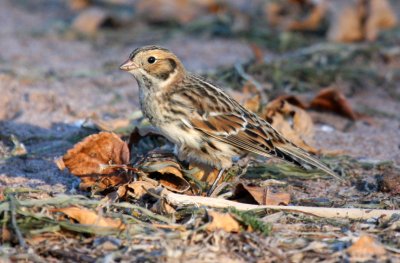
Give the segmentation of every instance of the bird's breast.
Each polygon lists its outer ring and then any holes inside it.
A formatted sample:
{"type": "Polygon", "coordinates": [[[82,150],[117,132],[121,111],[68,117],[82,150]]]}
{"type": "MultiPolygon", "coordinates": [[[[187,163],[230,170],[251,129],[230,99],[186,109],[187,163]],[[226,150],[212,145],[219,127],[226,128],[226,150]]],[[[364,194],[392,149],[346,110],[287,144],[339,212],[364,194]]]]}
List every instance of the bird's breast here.
{"type": "Polygon", "coordinates": [[[149,119],[149,120],[154,126],[159,127],[165,120],[164,115],[165,117],[165,102],[163,103],[161,98],[162,97],[158,94],[154,92],[150,92],[141,88],[139,93],[140,99],[140,103],[141,109],[145,117],[149,119]]]}

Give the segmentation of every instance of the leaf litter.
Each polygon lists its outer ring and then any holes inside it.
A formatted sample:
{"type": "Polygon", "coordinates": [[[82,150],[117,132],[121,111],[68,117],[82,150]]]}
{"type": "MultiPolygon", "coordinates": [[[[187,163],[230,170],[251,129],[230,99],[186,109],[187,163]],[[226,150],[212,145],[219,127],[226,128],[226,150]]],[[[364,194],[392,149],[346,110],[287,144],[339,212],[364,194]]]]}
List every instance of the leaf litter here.
{"type": "MultiPolygon", "coordinates": [[[[149,259],[159,259],[151,253],[166,253],[177,250],[178,243],[187,242],[196,253],[214,245],[214,253],[232,254],[243,258],[245,245],[253,248],[245,254],[251,258],[279,260],[285,259],[296,261],[316,258],[334,260],[338,256],[343,259],[353,260],[398,258],[398,244],[385,241],[386,232],[395,231],[400,218],[397,214],[386,215],[393,209],[399,209],[396,184],[390,183],[391,177],[398,175],[399,168],[391,163],[379,163],[342,157],[331,157],[324,160],[349,182],[338,191],[338,183],[325,182],[331,186],[321,190],[326,177],[318,171],[311,172],[286,164],[270,160],[265,163],[248,163],[237,165],[229,171],[220,185],[219,198],[196,199],[204,194],[218,172],[213,169],[179,161],[172,155],[172,146],[157,133],[148,132],[146,126],[138,126],[129,137],[130,142],[126,143],[119,135],[111,132],[102,132],[89,136],[78,143],[57,162],[58,166],[81,178],[81,190],[92,190],[75,196],[54,196],[50,193],[42,193],[41,199],[34,199],[39,193],[29,190],[3,189],[4,200],[0,204],[0,213],[4,214],[1,235],[3,242],[12,244],[17,242],[35,247],[35,253],[17,257],[29,260],[47,257],[40,253],[44,248],[51,257],[61,257],[84,262],[93,262],[97,255],[103,255],[105,251],[110,251],[114,260],[126,260],[131,256],[140,254],[149,259]],[[348,231],[342,230],[347,227],[359,229],[383,241],[385,245],[369,240],[362,236],[357,243],[348,231]],[[73,246],[76,238],[85,234],[80,250],[73,246]],[[358,185],[361,174],[370,180],[366,185],[358,185]],[[45,249],[48,240],[56,247],[61,245],[64,249],[45,249]],[[225,205],[217,205],[224,197],[234,201],[225,205]],[[136,243],[140,244],[141,250],[128,250],[136,243]],[[390,192],[395,199],[386,198],[383,192],[390,192]],[[296,239],[297,234],[312,240],[296,239]],[[357,210],[356,206],[373,210],[357,210]],[[163,241],[166,237],[171,241],[167,244],[163,241]],[[279,179],[281,183],[277,183],[271,179],[279,179]],[[247,203],[252,206],[243,210],[247,203]]],[[[313,138],[313,121],[308,112],[316,100],[323,101],[319,106],[352,119],[353,112],[341,94],[330,88],[322,91],[309,104],[297,96],[281,96],[262,107],[259,96],[249,97],[244,101],[247,106],[264,113],[266,119],[292,139],[313,138]]],[[[194,254],[189,254],[178,258],[192,258],[194,254]]]]}
{"type": "MultiPolygon", "coordinates": [[[[204,197],[207,188],[213,181],[218,171],[176,160],[172,154],[172,145],[146,125],[136,125],[129,139],[110,132],[131,124],[125,120],[107,124],[97,120],[93,124],[97,129],[109,131],[89,136],[68,152],[58,163],[59,167],[65,167],[81,179],[81,191],[76,196],[55,195],[50,192],[38,192],[31,189],[1,189],[0,215],[2,224],[1,232],[2,244],[30,248],[18,254],[1,250],[0,256],[11,254],[14,261],[38,261],[66,259],[71,261],[94,262],[100,257],[122,262],[137,259],[150,261],[173,260],[221,261],[225,258],[230,261],[289,261],[298,262],[314,260],[328,261],[347,260],[351,261],[399,259],[399,214],[384,215],[385,211],[395,212],[399,209],[398,184],[399,167],[391,163],[351,158],[343,156],[324,157],[324,161],[347,181],[346,186],[331,181],[318,171],[307,171],[275,161],[242,163],[231,169],[221,183],[218,198],[204,197]],[[353,209],[365,213],[365,217],[356,219],[346,216],[336,216],[341,213],[350,213],[353,209]],[[253,205],[251,210],[232,209],[231,205],[253,205]],[[235,200],[225,206],[214,207],[226,199],[235,200]],[[371,216],[367,213],[381,212],[371,216]]],[[[360,73],[376,83],[388,81],[378,72],[372,72],[366,67],[369,57],[379,56],[384,53],[381,47],[376,48],[360,45],[350,47],[319,45],[270,60],[259,58],[255,65],[237,66],[227,74],[243,81],[243,91],[238,93],[244,106],[260,114],[287,136],[312,152],[326,154],[329,150],[310,147],[313,135],[313,118],[309,111],[321,109],[343,115],[353,121],[358,120],[358,114],[353,111],[342,92],[327,86],[338,80],[361,84],[366,80],[359,80],[360,73]],[[271,91],[283,90],[287,93],[267,103],[264,95],[258,88],[261,84],[271,91]],[[309,101],[290,94],[327,87],[309,101]]],[[[313,9],[310,18],[293,24],[291,29],[314,29],[322,25],[309,23],[321,18],[322,9],[313,9]]],[[[368,29],[364,38],[375,38],[377,31],[368,29]]],[[[96,22],[91,32],[97,31],[102,22],[96,22]]],[[[182,22],[193,17],[178,17],[182,22]]]]}

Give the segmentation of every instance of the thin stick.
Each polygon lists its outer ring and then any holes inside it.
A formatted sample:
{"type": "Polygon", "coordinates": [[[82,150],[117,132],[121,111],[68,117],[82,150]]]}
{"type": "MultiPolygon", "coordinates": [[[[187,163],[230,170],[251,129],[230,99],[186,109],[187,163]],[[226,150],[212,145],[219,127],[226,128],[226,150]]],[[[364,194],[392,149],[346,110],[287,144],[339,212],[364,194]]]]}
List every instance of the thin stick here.
{"type": "Polygon", "coordinates": [[[400,214],[400,210],[369,209],[351,208],[338,208],[316,207],[294,206],[261,205],[256,205],[240,203],[223,199],[198,196],[190,196],[178,194],[163,190],[161,194],[169,203],[176,206],[181,205],[189,205],[205,206],[217,208],[224,208],[233,207],[239,210],[246,211],[260,209],[267,209],[302,213],[324,218],[343,218],[360,220],[364,220],[372,218],[385,217],[390,217],[395,214],[400,214]]]}
{"type": "Polygon", "coordinates": [[[28,247],[20,231],[16,221],[16,206],[15,201],[16,203],[15,197],[12,195],[10,195],[9,198],[10,205],[11,221],[12,226],[17,237],[20,245],[21,247],[26,249],[28,247]]]}
{"type": "Polygon", "coordinates": [[[268,89],[266,87],[262,87],[264,86],[256,80],[250,75],[245,72],[242,65],[240,63],[236,63],[234,66],[238,74],[245,80],[251,83],[252,83],[259,93],[261,97],[261,102],[265,103],[268,102],[268,99],[264,91],[268,89]]]}

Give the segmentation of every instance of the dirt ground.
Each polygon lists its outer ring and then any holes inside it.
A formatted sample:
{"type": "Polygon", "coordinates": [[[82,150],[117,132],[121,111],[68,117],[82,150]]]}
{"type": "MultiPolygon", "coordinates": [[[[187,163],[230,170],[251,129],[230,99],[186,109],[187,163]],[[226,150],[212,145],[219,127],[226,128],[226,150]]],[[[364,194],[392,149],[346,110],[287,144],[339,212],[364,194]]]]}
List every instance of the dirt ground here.
{"type": "MultiPolygon", "coordinates": [[[[254,57],[249,42],[244,39],[225,38],[202,35],[197,38],[180,33],[176,33],[166,36],[162,34],[149,34],[146,27],[122,29],[117,35],[103,32],[91,37],[82,37],[73,32],[69,26],[72,14],[63,4],[56,1],[51,5],[42,0],[36,5],[22,1],[2,0],[0,7],[0,186],[37,188],[57,193],[76,193],[79,180],[66,171],[60,171],[53,161],[61,156],[79,140],[93,131],[82,128],[81,124],[87,119],[96,117],[104,120],[128,118],[139,109],[137,84],[130,75],[120,71],[118,67],[134,48],[147,44],[155,44],[167,47],[178,55],[189,70],[199,73],[211,73],[222,67],[228,67],[237,62],[246,63],[254,57]],[[11,141],[12,135],[27,148],[27,156],[12,156],[13,145],[11,141]],[[40,8],[46,4],[48,8],[40,8]]],[[[370,162],[390,161],[400,166],[400,99],[387,91],[383,84],[371,87],[359,87],[355,92],[347,93],[351,105],[355,110],[369,115],[369,121],[353,121],[328,113],[315,113],[320,121],[316,123],[315,146],[328,150],[339,150],[361,161],[366,159],[370,162]]],[[[330,190],[330,185],[313,182],[309,184],[315,187],[309,196],[319,197],[330,190]]],[[[400,94],[400,80],[393,89],[395,93],[400,94]]],[[[343,191],[343,196],[349,196],[356,186],[350,192],[343,191]]],[[[266,53],[273,52],[263,48],[266,53]]],[[[395,70],[400,70],[400,65],[395,70]]]]}
{"type": "MultiPolygon", "coordinates": [[[[74,144],[72,138],[81,132],[79,126],[87,117],[96,116],[105,119],[126,117],[138,109],[137,85],[132,77],[118,70],[118,66],[129,54],[135,48],[144,44],[157,44],[165,46],[177,53],[189,70],[200,73],[212,71],[221,66],[228,66],[236,62],[245,62],[252,58],[251,48],[244,41],[231,39],[202,37],[198,39],[188,38],[181,34],[176,34],[166,39],[158,39],[143,41],[139,38],[134,38],[120,42],[111,42],[103,35],[92,38],[79,39],[66,29],[66,19],[70,16],[63,5],[54,4],[48,13],[38,7],[28,10],[29,6],[14,1],[1,1],[0,6],[0,40],[0,88],[1,92],[0,101],[0,145],[3,158],[9,153],[12,147],[9,138],[12,133],[27,147],[29,155],[24,158],[12,158],[0,163],[0,183],[4,185],[23,185],[49,189],[62,192],[72,190],[76,184],[76,180],[66,172],[60,172],[53,163],[54,158],[60,156],[74,144]]],[[[325,149],[342,150],[352,156],[377,160],[389,160],[400,164],[400,151],[399,120],[400,102],[385,92],[385,87],[375,87],[371,89],[361,89],[350,98],[351,104],[356,110],[365,107],[374,109],[383,116],[395,116],[374,118],[373,126],[361,121],[350,124],[346,131],[334,129],[323,129],[322,125],[317,126],[315,141],[317,146],[325,149]]],[[[340,117],[339,122],[348,122],[340,117]]]]}

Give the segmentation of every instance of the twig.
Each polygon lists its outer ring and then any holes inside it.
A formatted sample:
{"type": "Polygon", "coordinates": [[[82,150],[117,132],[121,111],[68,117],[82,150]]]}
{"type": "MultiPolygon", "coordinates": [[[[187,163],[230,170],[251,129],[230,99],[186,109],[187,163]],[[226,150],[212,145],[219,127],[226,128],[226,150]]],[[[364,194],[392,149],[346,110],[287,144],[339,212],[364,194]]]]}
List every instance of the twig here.
{"type": "Polygon", "coordinates": [[[217,208],[224,208],[233,207],[239,210],[245,211],[252,210],[267,209],[291,212],[295,212],[302,213],[325,218],[343,218],[363,220],[380,217],[389,217],[395,214],[400,214],[400,210],[369,209],[351,208],[336,208],[316,207],[294,206],[261,205],[256,205],[240,203],[223,199],[207,197],[181,195],[164,190],[161,194],[166,200],[168,202],[173,205],[182,205],[195,204],[201,206],[205,206],[217,208]]]}
{"type": "Polygon", "coordinates": [[[262,84],[261,84],[251,76],[244,71],[242,64],[238,63],[237,62],[234,66],[234,67],[237,72],[243,79],[252,83],[259,93],[261,97],[261,102],[266,103],[268,100],[264,91],[267,89],[265,88],[264,88],[262,84]]]}
{"type": "Polygon", "coordinates": [[[16,201],[14,196],[10,194],[9,199],[10,204],[11,222],[12,226],[17,237],[20,245],[22,248],[27,249],[28,247],[20,231],[16,221],[16,201]]]}

